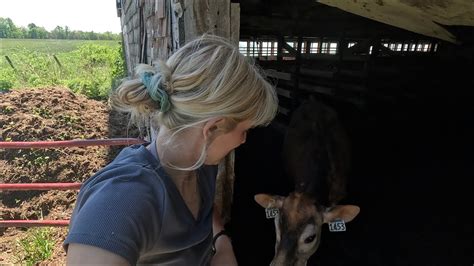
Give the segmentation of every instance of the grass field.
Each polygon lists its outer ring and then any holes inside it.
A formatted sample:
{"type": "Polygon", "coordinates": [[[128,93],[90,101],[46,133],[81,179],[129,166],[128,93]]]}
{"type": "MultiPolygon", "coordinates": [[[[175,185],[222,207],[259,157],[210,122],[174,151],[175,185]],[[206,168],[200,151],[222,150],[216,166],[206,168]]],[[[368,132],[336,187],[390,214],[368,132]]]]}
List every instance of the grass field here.
{"type": "Polygon", "coordinates": [[[115,81],[121,78],[126,73],[120,42],[114,41],[61,40],[4,39],[0,39],[0,89],[13,89],[26,87],[65,86],[74,91],[95,99],[105,99],[115,81]]]}
{"type": "MultiPolygon", "coordinates": [[[[115,81],[119,80],[126,72],[120,43],[115,41],[48,40],[0,39],[0,92],[5,89],[19,90],[10,93],[0,95],[0,140],[8,141],[10,133],[15,132],[21,139],[33,132],[40,132],[42,140],[61,140],[71,138],[82,138],[92,131],[90,138],[106,138],[110,128],[105,104],[90,100],[85,100],[81,97],[74,97],[65,90],[44,88],[56,86],[67,87],[75,92],[86,95],[90,98],[102,100],[106,99],[115,81]],[[56,100],[55,104],[61,106],[53,123],[47,124],[44,119],[53,119],[52,97],[56,100]],[[44,87],[41,94],[31,94],[34,90],[24,89],[28,87],[44,87]],[[24,104],[25,97],[35,97],[34,101],[24,104]],[[18,92],[24,92],[24,96],[18,97],[18,92]],[[62,131],[58,134],[54,133],[60,127],[62,131]],[[70,134],[80,129],[77,135],[70,134]],[[6,60],[7,55],[13,67],[6,60]],[[25,117],[34,117],[33,121],[25,117]],[[57,94],[51,93],[56,90],[57,94]]],[[[67,231],[66,228],[43,228],[25,230],[8,229],[5,234],[0,234],[0,265],[38,265],[64,265],[65,255],[61,245],[67,231]]],[[[4,154],[0,155],[0,182],[14,182],[18,180],[10,179],[14,172],[31,170],[36,171],[46,182],[59,181],[76,182],[61,169],[67,166],[76,173],[81,173],[92,165],[97,166],[93,158],[102,154],[90,150],[91,154],[85,156],[84,164],[79,160],[71,160],[73,154],[61,151],[65,155],[48,162],[51,157],[40,155],[31,161],[40,162],[44,167],[30,165],[15,167],[15,171],[10,171],[7,165],[13,165],[16,160],[4,154]],[[56,167],[52,165],[58,165],[57,171],[47,172],[56,167]],[[77,163],[79,171],[71,168],[77,163]]],[[[71,195],[54,193],[49,196],[41,195],[40,204],[35,197],[25,196],[24,201],[14,198],[15,204],[24,207],[30,202],[32,209],[31,213],[38,213],[38,217],[32,217],[29,210],[20,215],[21,219],[38,219],[43,217],[43,212],[51,214],[60,209],[55,215],[63,217],[65,210],[70,214],[72,210],[70,205],[65,203],[71,200],[71,195]]],[[[17,217],[19,208],[2,204],[2,200],[0,196],[0,209],[10,214],[2,217],[17,217]]],[[[24,173],[21,178],[27,178],[28,182],[38,182],[33,173],[24,173]]],[[[90,176],[92,172],[85,175],[78,174],[76,178],[90,176]]],[[[3,200],[8,198],[13,196],[7,195],[3,200]]]]}
{"type": "Polygon", "coordinates": [[[61,40],[47,39],[43,40],[33,39],[0,39],[0,56],[4,56],[19,50],[25,49],[34,51],[42,53],[53,54],[68,52],[72,51],[76,49],[80,46],[86,44],[93,44],[107,46],[111,47],[115,47],[121,44],[117,41],[102,41],[80,40],[61,40]]]}

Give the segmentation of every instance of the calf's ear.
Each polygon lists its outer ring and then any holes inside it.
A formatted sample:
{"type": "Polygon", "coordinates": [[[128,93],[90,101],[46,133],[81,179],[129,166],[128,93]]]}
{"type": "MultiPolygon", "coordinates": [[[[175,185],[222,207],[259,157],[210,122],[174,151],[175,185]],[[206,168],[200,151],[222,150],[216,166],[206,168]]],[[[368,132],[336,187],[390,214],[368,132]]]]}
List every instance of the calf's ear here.
{"type": "Polygon", "coordinates": [[[353,205],[337,205],[332,208],[328,210],[323,213],[323,222],[326,223],[339,219],[341,219],[346,223],[351,221],[359,214],[360,210],[361,209],[357,206],[353,205]]]}
{"type": "Polygon", "coordinates": [[[257,203],[264,208],[280,208],[283,206],[283,202],[285,198],[281,196],[276,195],[262,194],[258,194],[254,196],[254,198],[257,203]]]}

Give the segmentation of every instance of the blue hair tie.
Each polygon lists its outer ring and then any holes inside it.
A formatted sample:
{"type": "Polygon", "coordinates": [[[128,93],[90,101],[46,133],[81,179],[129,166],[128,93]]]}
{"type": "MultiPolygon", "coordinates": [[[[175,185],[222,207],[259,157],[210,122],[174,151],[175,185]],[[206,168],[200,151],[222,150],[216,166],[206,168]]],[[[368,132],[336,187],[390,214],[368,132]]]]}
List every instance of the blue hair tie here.
{"type": "Polygon", "coordinates": [[[141,80],[145,87],[146,87],[147,91],[152,99],[154,101],[160,104],[160,111],[164,113],[168,111],[171,107],[168,94],[164,89],[161,80],[161,76],[159,73],[155,74],[151,72],[146,72],[140,75],[141,80]]]}

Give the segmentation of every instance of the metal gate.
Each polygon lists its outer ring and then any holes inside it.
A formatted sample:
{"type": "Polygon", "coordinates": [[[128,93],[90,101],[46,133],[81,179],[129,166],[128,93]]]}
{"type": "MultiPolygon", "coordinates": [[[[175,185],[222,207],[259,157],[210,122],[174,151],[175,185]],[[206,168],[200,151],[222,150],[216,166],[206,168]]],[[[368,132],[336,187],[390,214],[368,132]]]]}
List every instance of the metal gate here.
{"type": "MultiPolygon", "coordinates": [[[[0,149],[27,149],[56,148],[75,147],[98,146],[114,146],[138,144],[142,144],[146,142],[145,140],[133,138],[115,138],[113,139],[102,139],[80,140],[50,141],[20,142],[0,142],[0,149]]],[[[0,191],[16,191],[39,190],[77,190],[81,188],[82,183],[5,183],[0,183],[0,191]]],[[[0,220],[0,227],[32,227],[55,226],[69,226],[69,220],[0,220]]]]}

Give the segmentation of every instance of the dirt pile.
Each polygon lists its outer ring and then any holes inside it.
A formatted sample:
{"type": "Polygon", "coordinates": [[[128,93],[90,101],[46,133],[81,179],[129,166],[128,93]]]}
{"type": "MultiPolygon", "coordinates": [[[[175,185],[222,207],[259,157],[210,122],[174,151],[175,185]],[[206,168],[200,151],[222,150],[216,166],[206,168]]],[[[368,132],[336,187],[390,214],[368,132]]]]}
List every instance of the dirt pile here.
{"type": "MultiPolygon", "coordinates": [[[[126,116],[110,110],[107,103],[88,99],[63,88],[40,88],[38,89],[23,89],[0,94],[0,141],[28,141],[49,140],[100,139],[120,137],[138,137],[137,129],[127,129],[128,121],[126,116]]],[[[106,147],[86,147],[82,148],[24,149],[0,149],[0,183],[15,183],[82,182],[112,160],[121,147],[110,148],[106,147]]],[[[15,219],[69,219],[76,197],[77,191],[0,191],[0,219],[8,220],[15,219]]],[[[8,262],[15,262],[12,254],[15,253],[15,239],[21,238],[26,229],[6,228],[0,228],[0,264],[8,262]]],[[[66,228],[55,228],[54,233],[57,243],[53,261],[62,262],[64,258],[64,253],[61,249],[60,244],[63,240],[66,233],[66,228]]]]}

